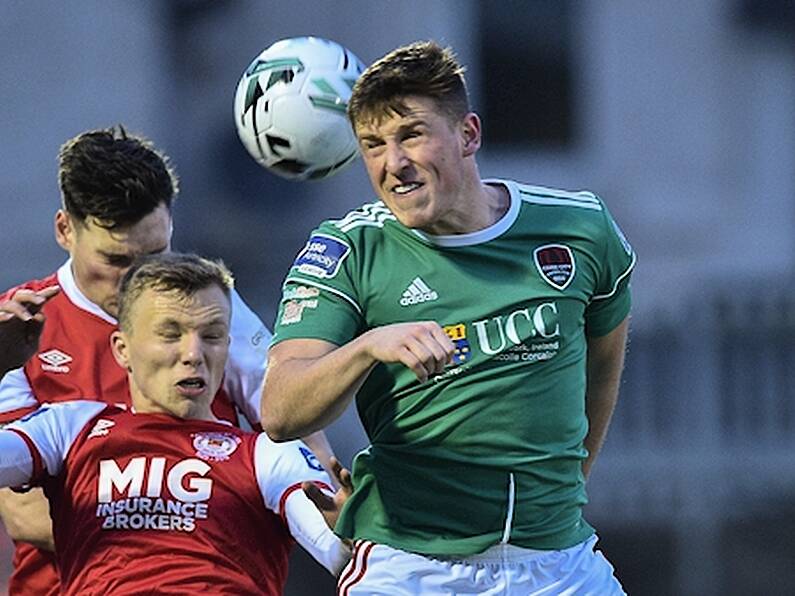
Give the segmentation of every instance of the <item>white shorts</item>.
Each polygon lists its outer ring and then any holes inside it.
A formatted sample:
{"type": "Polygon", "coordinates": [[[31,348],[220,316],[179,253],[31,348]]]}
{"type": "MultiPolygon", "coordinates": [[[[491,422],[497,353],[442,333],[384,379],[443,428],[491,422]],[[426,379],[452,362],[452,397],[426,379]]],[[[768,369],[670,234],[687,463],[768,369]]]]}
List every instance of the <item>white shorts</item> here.
{"type": "Polygon", "coordinates": [[[508,596],[626,596],[614,573],[613,567],[600,552],[593,550],[598,538],[594,535],[584,542],[564,550],[554,551],[541,551],[500,544],[492,547],[480,554],[460,559],[433,558],[403,551],[367,541],[356,541],[352,559],[343,570],[338,581],[338,596],[446,596],[469,595],[508,596]]]}

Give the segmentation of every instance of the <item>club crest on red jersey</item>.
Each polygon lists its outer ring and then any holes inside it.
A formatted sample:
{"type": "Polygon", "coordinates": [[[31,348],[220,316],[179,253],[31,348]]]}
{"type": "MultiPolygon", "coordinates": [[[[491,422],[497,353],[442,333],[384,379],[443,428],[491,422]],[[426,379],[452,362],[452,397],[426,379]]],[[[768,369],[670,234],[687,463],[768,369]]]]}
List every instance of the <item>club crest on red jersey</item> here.
{"type": "Polygon", "coordinates": [[[193,433],[193,446],[196,450],[196,455],[203,460],[218,462],[228,460],[233,452],[237,449],[238,445],[243,441],[236,434],[220,432],[193,433]]]}
{"type": "Polygon", "coordinates": [[[536,267],[545,281],[558,290],[563,290],[569,285],[574,277],[575,271],[575,263],[572,251],[569,247],[561,244],[548,244],[536,248],[533,253],[533,256],[536,267]]]}

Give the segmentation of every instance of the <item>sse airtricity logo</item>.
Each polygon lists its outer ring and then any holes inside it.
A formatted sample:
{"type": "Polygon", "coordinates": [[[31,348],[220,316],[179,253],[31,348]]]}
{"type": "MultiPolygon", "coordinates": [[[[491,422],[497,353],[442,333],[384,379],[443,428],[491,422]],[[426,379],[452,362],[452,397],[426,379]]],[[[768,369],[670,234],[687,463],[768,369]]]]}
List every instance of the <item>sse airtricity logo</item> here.
{"type": "Polygon", "coordinates": [[[335,277],[343,261],[350,251],[350,246],[340,239],[324,234],[317,233],[312,235],[306,245],[298,255],[293,265],[299,272],[315,277],[326,279],[335,277]]]}

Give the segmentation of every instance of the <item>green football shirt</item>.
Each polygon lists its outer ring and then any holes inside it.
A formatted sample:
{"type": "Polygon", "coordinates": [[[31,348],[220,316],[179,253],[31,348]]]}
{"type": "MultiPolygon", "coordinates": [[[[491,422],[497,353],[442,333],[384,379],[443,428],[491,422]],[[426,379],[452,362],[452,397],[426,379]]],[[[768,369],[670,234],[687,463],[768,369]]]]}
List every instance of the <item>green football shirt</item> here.
{"type": "Polygon", "coordinates": [[[487,180],[506,187],[512,197],[508,212],[490,228],[464,235],[432,236],[402,226],[380,201],[318,226],[296,259],[285,282],[273,343],[293,338],[318,338],[342,345],[370,328],[400,322],[436,320],[456,345],[454,361],[444,372],[422,384],[401,364],[380,364],[374,368],[356,397],[358,412],[371,444],[355,458],[352,471],[355,490],[343,510],[336,529],[343,537],[368,540],[427,555],[471,555],[502,541],[532,549],[564,549],[582,541],[594,532],[580,513],[586,499],[581,463],[585,457],[586,337],[606,335],[625,319],[630,309],[629,277],[636,257],[601,200],[589,192],[571,192],[524,185],[509,180],[487,180]]]}

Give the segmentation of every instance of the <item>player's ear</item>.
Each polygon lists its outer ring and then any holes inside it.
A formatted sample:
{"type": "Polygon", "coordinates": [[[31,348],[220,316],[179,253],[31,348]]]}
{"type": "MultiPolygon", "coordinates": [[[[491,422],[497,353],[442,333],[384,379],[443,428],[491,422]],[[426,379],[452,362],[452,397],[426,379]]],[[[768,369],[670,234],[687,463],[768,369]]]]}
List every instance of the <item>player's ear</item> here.
{"type": "Polygon", "coordinates": [[[75,223],[70,215],[63,209],[59,209],[56,214],[54,223],[55,233],[55,238],[58,244],[66,251],[70,251],[74,243],[74,239],[76,232],[75,223]]]}
{"type": "Polygon", "coordinates": [[[112,353],[115,359],[120,366],[129,372],[132,372],[132,369],[129,358],[129,353],[125,334],[121,330],[117,330],[112,333],[110,340],[112,353]]]}
{"type": "Polygon", "coordinates": [[[474,154],[481,146],[481,122],[479,116],[473,112],[468,112],[462,121],[460,127],[462,138],[462,151],[464,157],[468,157],[474,154]]]}

